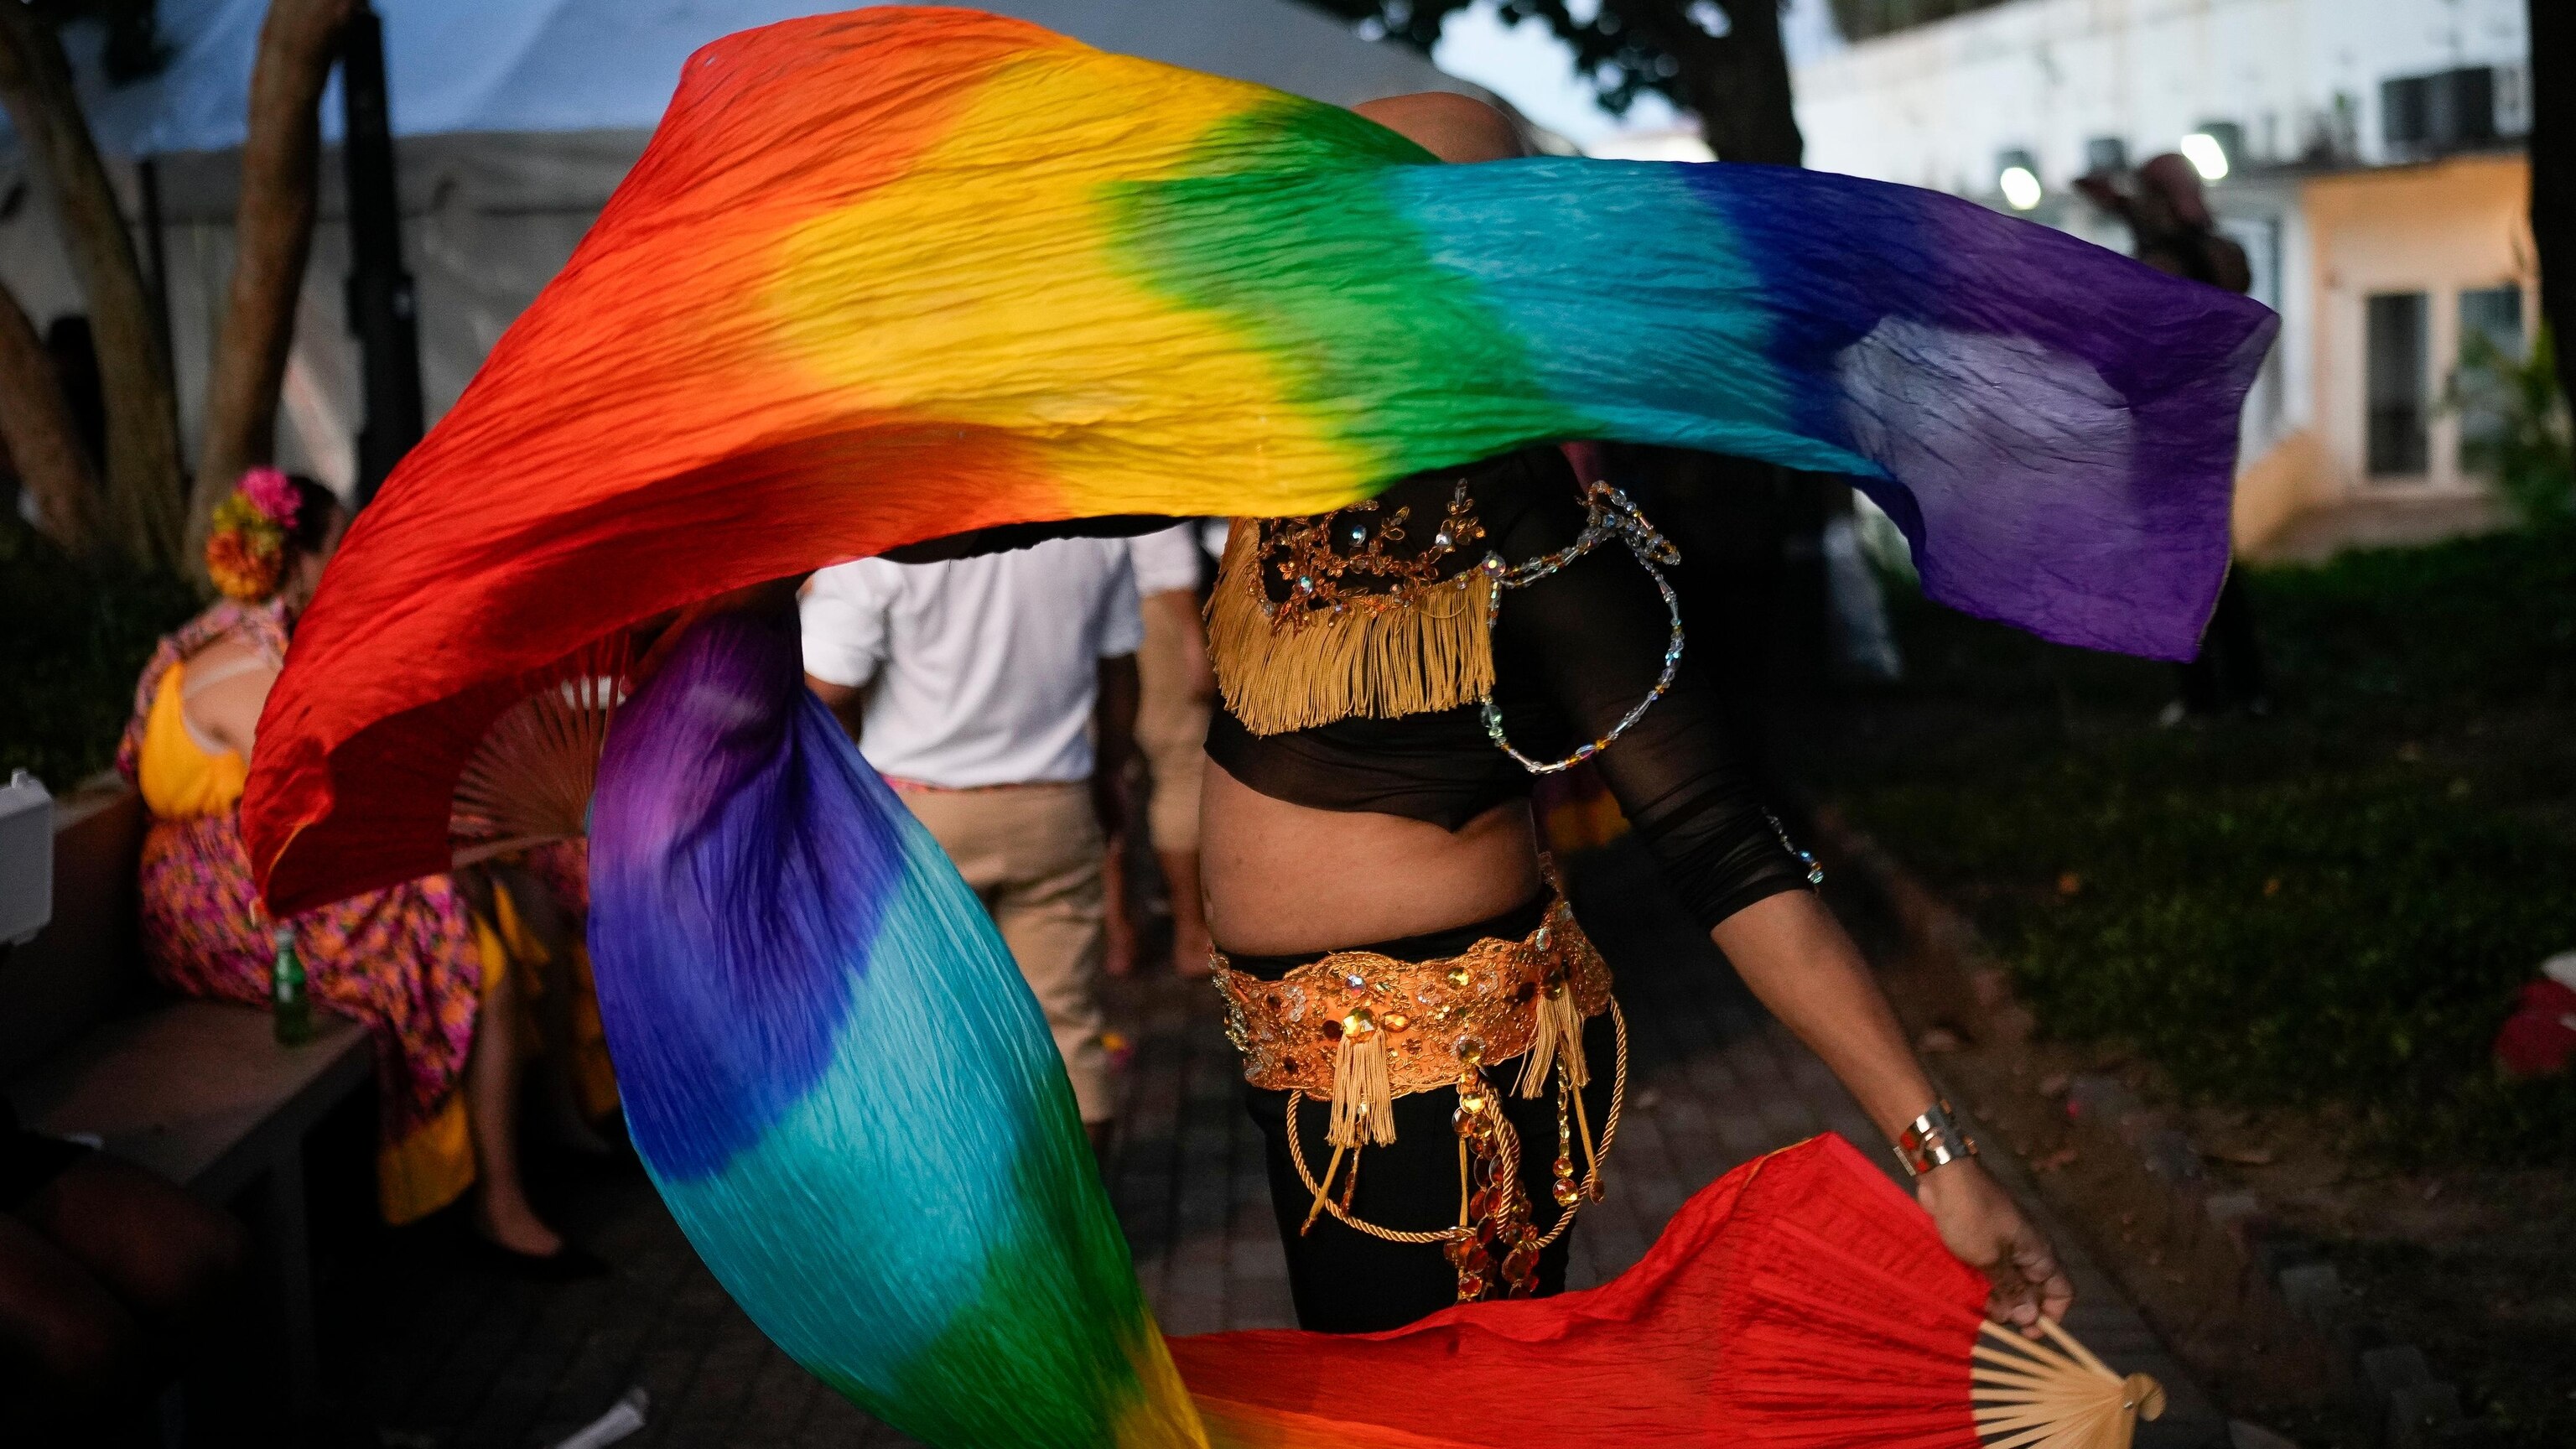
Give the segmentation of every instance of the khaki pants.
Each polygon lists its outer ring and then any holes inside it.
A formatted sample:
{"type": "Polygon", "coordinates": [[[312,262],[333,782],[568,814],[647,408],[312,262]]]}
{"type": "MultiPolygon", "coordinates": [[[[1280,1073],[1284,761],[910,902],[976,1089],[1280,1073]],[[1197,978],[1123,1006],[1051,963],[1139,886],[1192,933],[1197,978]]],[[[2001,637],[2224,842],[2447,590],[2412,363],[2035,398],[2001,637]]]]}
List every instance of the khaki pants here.
{"type": "Polygon", "coordinates": [[[1115,1113],[1098,988],[1104,951],[1106,903],[1102,880],[1104,843],[1087,784],[1051,782],[961,790],[905,788],[898,795],[946,850],[992,917],[1044,1012],[1067,1071],[1084,1122],[1108,1122],[1115,1113]]]}
{"type": "Polygon", "coordinates": [[[1181,629],[1199,627],[1194,618],[1185,626],[1169,609],[1149,607],[1143,611],[1144,639],[1138,654],[1140,700],[1134,735],[1151,779],[1148,821],[1151,845],[1159,852],[1195,852],[1199,847],[1200,794],[1211,705],[1191,692],[1189,642],[1181,629]]]}

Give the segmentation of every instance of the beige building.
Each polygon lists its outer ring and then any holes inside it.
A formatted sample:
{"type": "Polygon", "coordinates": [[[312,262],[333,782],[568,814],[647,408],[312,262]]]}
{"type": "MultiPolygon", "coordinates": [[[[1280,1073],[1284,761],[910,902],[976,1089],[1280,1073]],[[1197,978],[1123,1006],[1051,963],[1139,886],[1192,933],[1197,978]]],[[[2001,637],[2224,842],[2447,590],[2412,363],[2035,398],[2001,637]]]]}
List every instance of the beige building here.
{"type": "Polygon", "coordinates": [[[2536,274],[2528,227],[2529,166],[2519,154],[2485,154],[2409,165],[2251,179],[2222,200],[2231,216],[2259,209],[2298,220],[2296,282],[2305,325],[2281,344],[2305,355],[2275,360],[2276,372],[2305,374],[2303,417],[2276,424],[2240,476],[2235,519],[2241,547],[2254,554],[2316,555],[2344,543],[2408,541],[2486,526],[2502,516],[2491,488],[2463,462],[2464,417],[2450,399],[2452,375],[2467,337],[2480,330],[2509,350],[2518,350],[2537,311],[2536,274]]]}
{"type": "Polygon", "coordinates": [[[2527,116],[2527,45],[2519,0],[2005,0],[1939,22],[1901,24],[1803,58],[1795,78],[1809,165],[1954,191],[2125,251],[2126,229],[2072,192],[2075,176],[2181,149],[2216,173],[2207,194],[2223,228],[2248,249],[2256,296],[2282,313],[2281,339],[2247,405],[2236,521],[2240,547],[2253,556],[2315,557],[2352,544],[2412,541],[2490,526],[2504,516],[2491,487],[2462,461],[2463,416],[2449,399],[2464,338],[2481,331],[2510,353],[2526,348],[2538,298],[2527,220],[2528,168],[2517,139],[2527,116]]]}

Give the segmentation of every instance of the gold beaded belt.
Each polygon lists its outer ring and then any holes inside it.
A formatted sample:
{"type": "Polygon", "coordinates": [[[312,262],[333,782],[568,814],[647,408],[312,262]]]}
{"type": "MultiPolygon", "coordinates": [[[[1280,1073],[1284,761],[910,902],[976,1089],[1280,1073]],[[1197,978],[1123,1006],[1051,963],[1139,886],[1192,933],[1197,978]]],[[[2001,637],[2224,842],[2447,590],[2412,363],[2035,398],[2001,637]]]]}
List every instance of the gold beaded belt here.
{"type": "Polygon", "coordinates": [[[1288,1148],[1315,1202],[1305,1227],[1326,1212],[1359,1231],[1393,1242],[1440,1244],[1458,1271],[1459,1301],[1471,1301],[1496,1283],[1517,1297],[1534,1290],[1538,1253],[1568,1229],[1582,1201],[1599,1199],[1601,1167],[1615,1136],[1626,1076],[1626,1034],[1612,996],[1609,970],[1560,895],[1525,940],[1480,939],[1458,956],[1416,963],[1366,951],[1336,952],[1268,981],[1234,970],[1222,954],[1213,955],[1214,983],[1227,1001],[1226,1034],[1244,1055],[1246,1081],[1257,1088],[1288,1091],[1288,1148]],[[1366,1222],[1349,1213],[1362,1146],[1394,1143],[1393,1099],[1443,1087],[1455,1087],[1462,1201],[1456,1226],[1402,1231],[1366,1222]],[[1519,1137],[1481,1074],[1484,1066],[1521,1058],[1515,1090],[1531,1099],[1556,1086],[1559,1144],[1553,1167],[1559,1219],[1543,1236],[1535,1229],[1519,1174],[1519,1137]],[[1583,1021],[1608,1011],[1618,1026],[1618,1059],[1612,1102],[1596,1151],[1579,1092],[1591,1081],[1582,1043],[1583,1021]],[[1332,1158],[1319,1182],[1306,1163],[1297,1125],[1301,1105],[1307,1098],[1330,1103],[1332,1158]],[[1577,1184],[1572,1154],[1578,1124],[1589,1170],[1577,1184]],[[1351,1164],[1337,1203],[1332,1188],[1347,1153],[1351,1164]]]}
{"type": "Polygon", "coordinates": [[[1228,1002],[1226,1033],[1245,1057],[1245,1081],[1265,1090],[1293,1090],[1336,1099],[1336,1121],[1366,1115],[1372,1141],[1395,1141],[1393,1120],[1382,1105],[1395,1097],[1452,1084],[1469,1056],[1480,1065],[1526,1056],[1523,1077],[1543,1080],[1556,1052],[1581,1057],[1581,1021],[1605,1011],[1611,998],[1609,970],[1560,897],[1531,936],[1517,942],[1484,937],[1455,957],[1413,963],[1367,951],[1338,951],[1268,981],[1234,970],[1221,954],[1213,957],[1215,983],[1228,1002]],[[1356,1074],[1368,1089],[1344,1105],[1340,1089],[1356,1074]]]}

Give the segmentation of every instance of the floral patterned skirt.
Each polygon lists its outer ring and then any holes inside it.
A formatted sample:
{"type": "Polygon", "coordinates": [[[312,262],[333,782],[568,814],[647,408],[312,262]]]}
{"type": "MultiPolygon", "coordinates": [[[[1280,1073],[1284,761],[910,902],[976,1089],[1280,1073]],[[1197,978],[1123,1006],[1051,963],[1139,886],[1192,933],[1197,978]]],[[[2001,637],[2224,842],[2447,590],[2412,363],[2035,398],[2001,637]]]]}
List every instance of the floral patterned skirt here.
{"type": "MultiPolygon", "coordinates": [[[[456,1089],[474,1041],[493,943],[449,878],[437,875],[346,900],[299,915],[293,922],[314,1005],[366,1024],[375,1042],[382,1107],[383,1183],[386,1216],[400,1222],[443,1205],[472,1180],[472,1165],[456,1089]],[[406,1146],[439,1160],[434,1165],[402,1161],[406,1146]]],[[[187,996],[267,1006],[275,954],[268,915],[258,901],[234,811],[151,823],[140,865],[142,940],[148,966],[160,983],[187,996]]],[[[507,970],[506,958],[488,969],[507,970]]]]}

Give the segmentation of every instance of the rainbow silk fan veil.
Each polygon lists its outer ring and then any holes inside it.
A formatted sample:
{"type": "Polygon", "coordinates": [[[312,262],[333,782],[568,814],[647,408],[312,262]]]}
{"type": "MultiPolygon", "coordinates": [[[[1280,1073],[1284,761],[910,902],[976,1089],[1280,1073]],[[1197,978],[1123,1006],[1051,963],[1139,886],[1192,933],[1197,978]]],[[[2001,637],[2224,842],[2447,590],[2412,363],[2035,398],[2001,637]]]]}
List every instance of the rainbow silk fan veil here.
{"type": "Polygon", "coordinates": [[[1711,1185],[1631,1274],[1555,1300],[1467,1305],[1390,1335],[1237,1334],[1167,1342],[1151,1322],[1038,1011],[973,895],[802,684],[792,605],[775,585],[822,565],[973,530],[1114,515],[1282,515],[1352,503],[1409,474],[1554,440],[1609,439],[1706,449],[1851,476],[1904,527],[1932,596],[2058,640],[2175,659],[2192,653],[2224,574],[2238,406],[2275,328],[2266,309],[1952,197],[1774,167],[1534,160],[1451,167],[1348,111],[1126,57],[973,11],[883,7],[729,36],[691,58],[661,128],[579,249],[355,525],[306,614],[263,721],[242,826],[271,909],[284,913],[450,866],[466,815],[513,839],[490,741],[539,735],[590,741],[591,950],[634,1140],[658,1188],[708,1264],[768,1335],[840,1392],[939,1449],[1035,1446],[1907,1445],[2110,1445],[2147,1393],[2068,1346],[2041,1368],[1978,1326],[1985,1289],[1900,1193],[1836,1139],[1789,1148],[1711,1185]]]}

